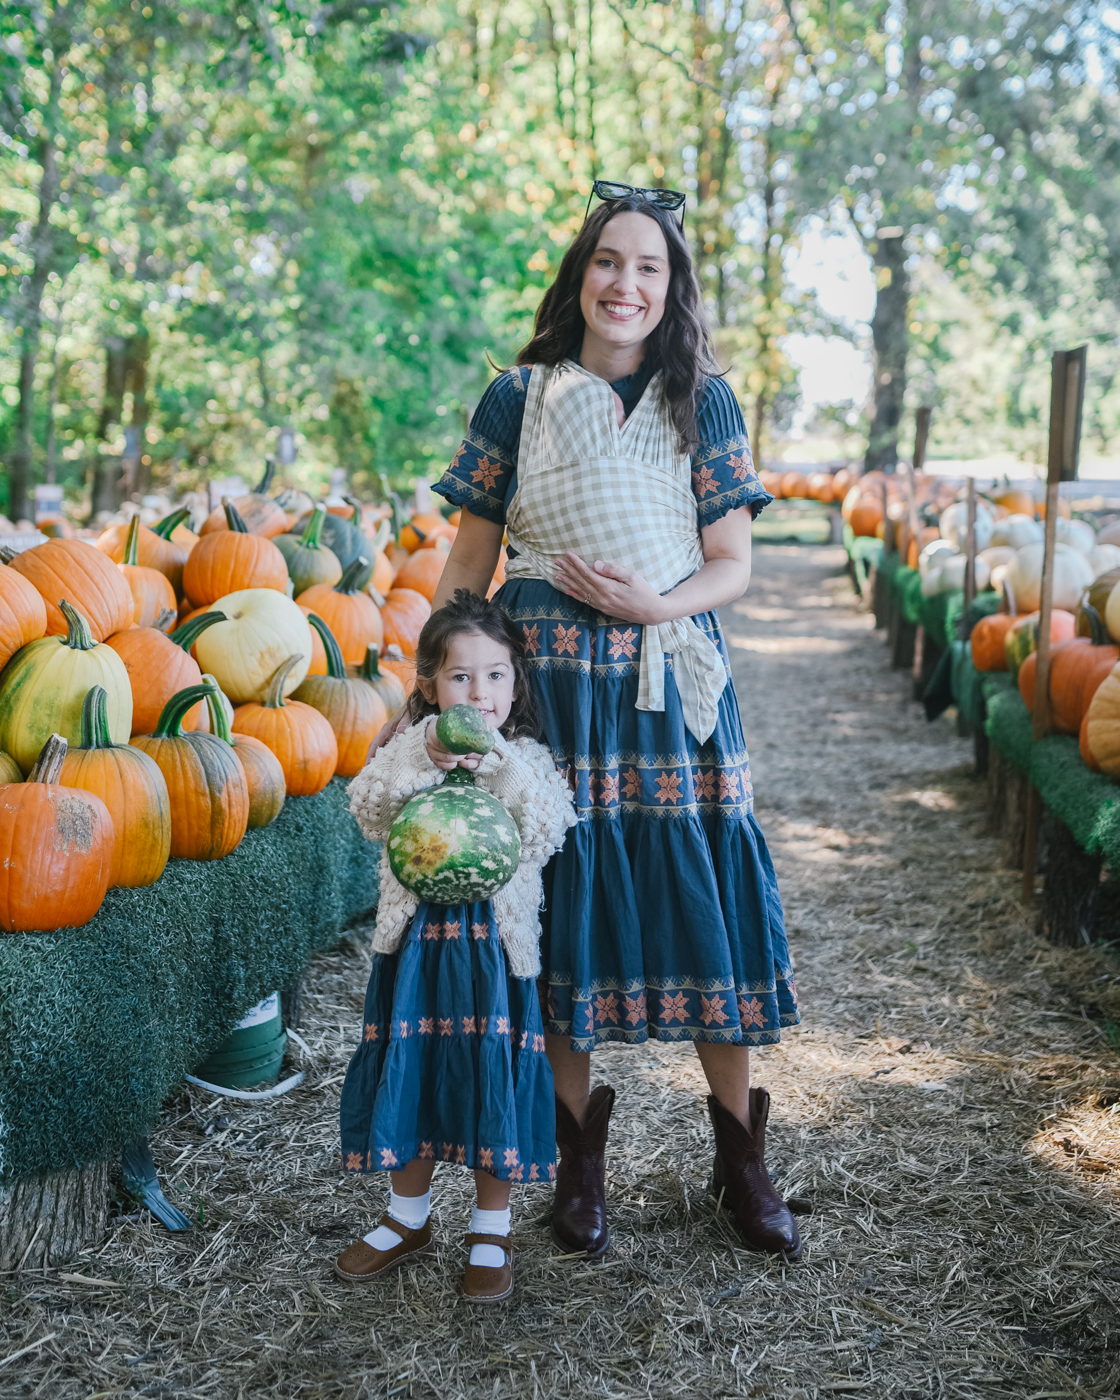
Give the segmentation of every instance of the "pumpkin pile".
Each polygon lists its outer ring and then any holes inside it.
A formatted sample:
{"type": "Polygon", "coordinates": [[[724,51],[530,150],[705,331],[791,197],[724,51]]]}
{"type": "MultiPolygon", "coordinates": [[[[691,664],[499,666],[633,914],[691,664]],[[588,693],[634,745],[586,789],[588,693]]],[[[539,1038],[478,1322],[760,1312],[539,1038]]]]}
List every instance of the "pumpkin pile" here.
{"type": "MultiPolygon", "coordinates": [[[[185,508],[150,526],[138,520],[111,526],[93,543],[62,534],[0,563],[0,839],[8,842],[0,898],[0,928],[15,932],[81,925],[94,916],[108,888],[143,886],[158,880],[168,859],[216,860],[234,851],[248,830],[274,821],[287,798],[317,793],[334,777],[351,778],[363,768],[370,745],[415,684],[415,649],[457,532],[458,514],[417,513],[393,534],[390,507],[315,502],[301,492],[270,493],[270,472],[256,491],[222,503],[193,534],[185,508]]],[[[491,590],[504,580],[504,551],[491,590]]]]}

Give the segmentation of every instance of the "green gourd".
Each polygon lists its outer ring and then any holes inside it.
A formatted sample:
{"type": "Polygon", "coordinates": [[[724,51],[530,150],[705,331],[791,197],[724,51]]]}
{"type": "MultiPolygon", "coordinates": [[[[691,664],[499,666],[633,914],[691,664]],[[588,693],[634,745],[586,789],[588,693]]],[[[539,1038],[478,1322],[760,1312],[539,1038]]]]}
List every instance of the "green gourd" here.
{"type": "MultiPolygon", "coordinates": [[[[426,902],[450,905],[486,900],[510,881],[520,862],[521,844],[517,825],[498,799],[476,786],[473,773],[458,766],[445,775],[444,783],[413,798],[398,815],[391,828],[387,845],[391,869],[399,882],[426,902]]],[[[454,753],[489,753],[494,739],[478,711],[467,705],[456,705],[441,713],[435,729],[442,746],[454,753]]]]}
{"type": "MultiPolygon", "coordinates": [[[[369,561],[372,556],[370,544],[361,530],[348,520],[328,512],[322,522],[321,535],[322,543],[334,553],[343,571],[360,556],[366,556],[366,562],[354,580],[354,588],[364,588],[372,577],[373,565],[369,561]]],[[[312,518],[312,512],[301,517],[293,530],[304,531],[312,518]]]]}
{"type": "Polygon", "coordinates": [[[283,534],[273,540],[284,556],[295,596],[316,584],[323,584],[333,587],[342,577],[342,567],[333,551],[320,541],[327,514],[321,503],[315,507],[302,534],[283,534]]]}

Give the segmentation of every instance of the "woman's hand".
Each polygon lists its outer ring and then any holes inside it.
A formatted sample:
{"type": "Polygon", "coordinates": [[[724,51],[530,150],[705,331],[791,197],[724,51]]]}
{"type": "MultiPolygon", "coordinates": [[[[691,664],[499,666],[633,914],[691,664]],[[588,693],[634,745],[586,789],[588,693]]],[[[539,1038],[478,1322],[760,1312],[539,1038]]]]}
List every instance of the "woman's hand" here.
{"type": "Polygon", "coordinates": [[[425,739],[428,756],[435,766],[446,772],[460,766],[472,771],[478,768],[483,756],[475,753],[465,754],[452,753],[444,747],[437,736],[435,720],[436,716],[431,716],[427,722],[425,739]]]}
{"type": "Polygon", "coordinates": [[[367,764],[371,761],[377,751],[396,735],[409,727],[410,723],[407,704],[391,716],[370,745],[366,759],[367,764]]]}
{"type": "Polygon", "coordinates": [[[664,599],[643,576],[630,569],[599,560],[591,567],[570,550],[558,560],[554,570],[557,586],[570,596],[613,618],[643,625],[655,625],[669,620],[672,614],[664,599]]]}

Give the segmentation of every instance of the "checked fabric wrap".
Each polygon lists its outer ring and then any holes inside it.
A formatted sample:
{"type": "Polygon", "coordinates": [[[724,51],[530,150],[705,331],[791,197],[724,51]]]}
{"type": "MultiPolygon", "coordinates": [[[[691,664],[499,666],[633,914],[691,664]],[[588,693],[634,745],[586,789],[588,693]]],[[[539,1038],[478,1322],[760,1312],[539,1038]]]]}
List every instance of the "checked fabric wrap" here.
{"type": "MultiPolygon", "coordinates": [[[[518,456],[517,488],[506,512],[510,551],[507,578],[539,578],[556,587],[554,564],[566,551],[573,551],[587,563],[605,560],[636,571],[662,594],[697,572],[704,563],[688,457],[679,453],[672,421],[662,401],[660,371],[652,377],[637,407],[620,429],[610,386],[570,359],[555,366],[534,366],[529,381],[518,456]]],[[[685,723],[698,741],[706,742],[716,727],[719,699],[728,678],[718,647],[687,617],[642,628],[637,709],[664,712],[665,657],[671,655],[685,723]]]]}

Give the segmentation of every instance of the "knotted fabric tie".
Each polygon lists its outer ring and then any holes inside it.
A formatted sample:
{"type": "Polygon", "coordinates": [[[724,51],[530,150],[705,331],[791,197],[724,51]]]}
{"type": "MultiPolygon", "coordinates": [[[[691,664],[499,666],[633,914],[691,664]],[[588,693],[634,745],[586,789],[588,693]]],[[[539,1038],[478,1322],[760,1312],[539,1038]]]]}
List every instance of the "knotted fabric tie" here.
{"type": "Polygon", "coordinates": [[[674,675],[686,726],[700,743],[705,743],[715,729],[718,713],[718,702],[726,683],[726,673],[722,656],[713,642],[689,616],[656,625],[646,625],[643,629],[636,708],[647,711],[665,711],[664,683],[666,654],[673,656],[674,675]]]}

